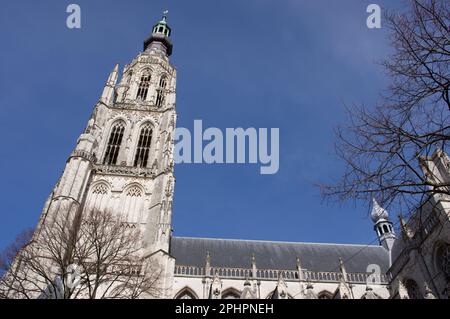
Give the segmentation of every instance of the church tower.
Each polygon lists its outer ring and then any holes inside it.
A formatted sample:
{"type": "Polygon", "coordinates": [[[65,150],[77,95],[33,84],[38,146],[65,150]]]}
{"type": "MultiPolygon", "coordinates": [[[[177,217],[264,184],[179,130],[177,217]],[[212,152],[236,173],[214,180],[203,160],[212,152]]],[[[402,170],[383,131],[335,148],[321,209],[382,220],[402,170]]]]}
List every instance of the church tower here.
{"type": "Polygon", "coordinates": [[[143,235],[142,258],[155,258],[162,266],[167,276],[163,284],[169,291],[173,276],[174,260],[169,254],[169,247],[172,229],[172,206],[174,186],[173,137],[176,124],[176,71],[169,61],[173,47],[170,39],[171,28],[167,25],[167,10],[162,19],[154,26],[150,35],[144,42],[144,50],[127,65],[123,69],[120,77],[119,65],[115,66],[108,78],[101,97],[95,106],[87,127],[78,140],[74,150],[68,159],[63,173],[46,203],[40,221],[40,225],[58,216],[65,218],[78,218],[88,211],[94,209],[120,215],[126,222],[127,227],[140,229],[143,235]]]}

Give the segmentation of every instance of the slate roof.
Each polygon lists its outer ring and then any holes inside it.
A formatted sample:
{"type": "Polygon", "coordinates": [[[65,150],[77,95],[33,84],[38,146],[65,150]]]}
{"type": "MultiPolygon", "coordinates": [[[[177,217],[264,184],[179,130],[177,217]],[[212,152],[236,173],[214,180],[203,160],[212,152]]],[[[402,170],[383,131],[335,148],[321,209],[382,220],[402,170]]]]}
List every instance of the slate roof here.
{"type": "Polygon", "coordinates": [[[339,271],[339,258],[343,259],[347,272],[354,273],[366,273],[368,265],[375,264],[380,266],[383,273],[387,271],[389,264],[389,256],[387,251],[381,246],[347,245],[343,244],[292,243],[284,242],[214,239],[178,237],[173,237],[171,241],[171,255],[176,257],[176,265],[204,267],[208,251],[211,257],[211,267],[251,268],[252,255],[255,254],[257,269],[286,270],[295,270],[297,257],[301,259],[302,268],[317,272],[324,271],[335,272],[339,271]]]}

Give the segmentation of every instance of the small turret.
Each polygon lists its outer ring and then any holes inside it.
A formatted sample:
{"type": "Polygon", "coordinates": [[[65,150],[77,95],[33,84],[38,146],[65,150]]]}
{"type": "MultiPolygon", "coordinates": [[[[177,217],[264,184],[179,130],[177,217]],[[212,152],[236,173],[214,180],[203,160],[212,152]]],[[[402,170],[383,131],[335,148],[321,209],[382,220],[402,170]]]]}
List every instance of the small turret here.
{"type": "Polygon", "coordinates": [[[102,94],[101,100],[104,104],[109,106],[110,105],[114,102],[115,92],[115,86],[116,86],[119,74],[119,66],[120,65],[116,64],[113,70],[110,74],[107,81],[102,94]]]}
{"type": "Polygon", "coordinates": [[[377,201],[373,198],[373,204],[371,216],[372,220],[374,223],[374,230],[376,231],[380,244],[386,249],[390,251],[392,249],[395,239],[395,234],[393,226],[389,219],[389,215],[387,211],[379,205],[377,201]]]}

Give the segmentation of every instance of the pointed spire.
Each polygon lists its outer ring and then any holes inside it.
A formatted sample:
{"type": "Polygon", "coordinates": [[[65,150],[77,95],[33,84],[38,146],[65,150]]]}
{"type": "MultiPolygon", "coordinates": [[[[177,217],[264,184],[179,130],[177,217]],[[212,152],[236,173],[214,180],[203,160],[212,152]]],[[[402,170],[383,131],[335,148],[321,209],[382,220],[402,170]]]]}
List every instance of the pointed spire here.
{"type": "Polygon", "coordinates": [[[399,218],[402,235],[404,240],[408,240],[412,238],[412,234],[410,229],[405,220],[402,214],[399,214],[399,218]]]}
{"type": "Polygon", "coordinates": [[[298,258],[297,256],[296,261],[297,270],[301,270],[302,268],[301,260],[299,256],[298,258]]]}
{"type": "Polygon", "coordinates": [[[252,270],[252,277],[255,278],[257,277],[257,274],[256,259],[254,252],[252,255],[252,260],[251,264],[252,270]]]}
{"type": "Polygon", "coordinates": [[[216,271],[214,275],[213,279],[211,282],[209,294],[209,299],[220,299],[221,297],[222,283],[219,276],[218,272],[216,271]]]}
{"type": "Polygon", "coordinates": [[[347,272],[343,261],[342,258],[339,258],[340,269],[341,275],[340,281],[338,289],[341,296],[341,299],[353,299],[352,285],[347,283],[347,272]]]}
{"type": "Polygon", "coordinates": [[[207,251],[207,254],[205,264],[205,276],[207,276],[207,277],[211,275],[211,256],[209,251],[207,251]]]}
{"type": "Polygon", "coordinates": [[[339,258],[340,270],[340,271],[342,275],[342,279],[345,283],[347,280],[347,272],[343,261],[342,258],[339,258]]]}
{"type": "Polygon", "coordinates": [[[301,282],[303,278],[303,271],[301,262],[300,257],[297,257],[296,260],[296,267],[298,274],[298,278],[301,282]]]}
{"type": "Polygon", "coordinates": [[[211,256],[209,251],[207,251],[206,261],[206,265],[210,265],[211,260],[211,256]]]}
{"type": "Polygon", "coordinates": [[[116,86],[119,74],[119,66],[117,63],[109,76],[105,86],[100,100],[105,104],[108,105],[112,104],[114,102],[115,90],[115,86],[116,86]]]}
{"type": "Polygon", "coordinates": [[[113,86],[114,87],[117,83],[119,72],[119,64],[116,64],[112,72],[111,72],[107,81],[107,85],[109,86],[113,86]]]}

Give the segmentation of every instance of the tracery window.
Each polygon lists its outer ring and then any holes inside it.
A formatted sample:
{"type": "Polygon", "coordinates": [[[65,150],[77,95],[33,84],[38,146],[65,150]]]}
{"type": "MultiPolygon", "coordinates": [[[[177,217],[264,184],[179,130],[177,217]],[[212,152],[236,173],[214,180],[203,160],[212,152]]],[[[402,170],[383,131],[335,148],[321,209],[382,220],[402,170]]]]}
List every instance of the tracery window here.
{"type": "Polygon", "coordinates": [[[124,198],[122,211],[127,222],[133,224],[140,223],[143,203],[142,199],[143,193],[142,188],[136,185],[131,187],[126,190],[125,194],[125,198],[124,198]]]}
{"type": "Polygon", "coordinates": [[[442,243],[437,250],[436,255],[436,260],[438,268],[441,271],[449,278],[450,278],[450,245],[448,244],[442,243]]]}
{"type": "Polygon", "coordinates": [[[142,194],[141,189],[138,187],[134,187],[130,188],[127,192],[127,196],[134,197],[140,197],[142,194]]]}
{"type": "Polygon", "coordinates": [[[186,288],[179,292],[175,298],[176,299],[197,299],[197,298],[193,292],[188,288],[186,288]]]}
{"type": "Polygon", "coordinates": [[[147,97],[150,84],[151,75],[147,72],[145,72],[141,77],[141,78],[137,94],[137,98],[139,99],[146,100],[147,97]]]}
{"type": "Polygon", "coordinates": [[[93,190],[92,193],[95,194],[101,194],[103,195],[107,193],[108,189],[106,185],[102,184],[99,184],[101,185],[97,185],[93,190]]]}
{"type": "Polygon", "coordinates": [[[113,126],[110,135],[104,159],[103,164],[112,165],[116,165],[122,141],[125,128],[125,124],[123,122],[119,122],[113,126]]]}
{"type": "Polygon", "coordinates": [[[141,129],[135,157],[134,164],[135,167],[147,167],[150,150],[151,145],[152,133],[152,128],[150,124],[147,124],[141,129]]]}
{"type": "Polygon", "coordinates": [[[104,211],[107,206],[109,195],[108,197],[109,189],[107,185],[103,183],[100,184],[96,185],[93,187],[88,199],[88,206],[91,210],[96,211],[104,211]]]}
{"type": "Polygon", "coordinates": [[[411,279],[407,279],[406,281],[405,279],[404,285],[407,291],[409,299],[422,299],[422,295],[420,291],[419,287],[415,281],[411,279]]]}
{"type": "Polygon", "coordinates": [[[226,294],[228,295],[223,296],[222,300],[223,299],[239,299],[240,297],[234,294],[230,293],[226,294]]]}
{"type": "Polygon", "coordinates": [[[330,292],[326,291],[323,291],[318,294],[318,299],[332,299],[332,294],[330,292]]]}
{"type": "Polygon", "coordinates": [[[131,82],[131,80],[133,76],[133,71],[131,70],[128,75],[127,80],[127,84],[130,84],[131,82]]]}
{"type": "Polygon", "coordinates": [[[163,105],[165,97],[165,90],[167,86],[167,77],[164,75],[163,75],[160,80],[159,87],[157,93],[156,106],[160,107],[163,105]]]}
{"type": "Polygon", "coordinates": [[[226,290],[222,293],[222,299],[240,299],[240,293],[236,290],[232,288],[230,288],[226,290]]]}

